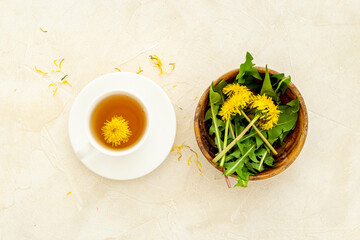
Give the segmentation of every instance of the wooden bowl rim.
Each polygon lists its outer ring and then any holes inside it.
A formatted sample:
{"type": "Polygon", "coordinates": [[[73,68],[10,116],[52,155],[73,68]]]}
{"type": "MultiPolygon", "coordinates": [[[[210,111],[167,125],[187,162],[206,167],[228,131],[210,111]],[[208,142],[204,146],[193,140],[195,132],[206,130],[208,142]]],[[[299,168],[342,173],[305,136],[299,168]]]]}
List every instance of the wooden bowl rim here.
{"type": "MultiPolygon", "coordinates": [[[[272,168],[270,168],[258,174],[250,175],[249,180],[259,180],[269,178],[274,176],[282,172],[290,166],[296,159],[304,145],[306,139],[308,128],[308,116],[306,106],[303,98],[301,94],[294,84],[291,81],[287,89],[293,94],[299,98],[300,106],[299,110],[298,115],[302,114],[304,120],[302,123],[298,123],[300,127],[300,136],[297,137],[298,141],[293,143],[293,146],[290,153],[287,153],[284,159],[280,159],[281,163],[272,168]]],[[[202,140],[202,136],[200,124],[200,117],[201,113],[204,114],[205,109],[201,108],[204,104],[201,103],[207,102],[210,86],[204,91],[204,92],[199,100],[198,104],[196,108],[194,119],[194,127],[196,140],[199,147],[205,158],[217,169],[221,172],[225,172],[222,168],[212,162],[213,157],[211,155],[206,149],[202,140]]],[[[221,76],[214,81],[214,86],[227,77],[232,76],[236,77],[239,71],[239,67],[226,73],[221,76]]],[[[265,73],[265,67],[253,66],[261,73],[265,73]]],[[[278,74],[278,72],[274,70],[268,68],[270,75],[278,74]]],[[[231,177],[237,178],[237,174],[232,174],[231,177]]]]}

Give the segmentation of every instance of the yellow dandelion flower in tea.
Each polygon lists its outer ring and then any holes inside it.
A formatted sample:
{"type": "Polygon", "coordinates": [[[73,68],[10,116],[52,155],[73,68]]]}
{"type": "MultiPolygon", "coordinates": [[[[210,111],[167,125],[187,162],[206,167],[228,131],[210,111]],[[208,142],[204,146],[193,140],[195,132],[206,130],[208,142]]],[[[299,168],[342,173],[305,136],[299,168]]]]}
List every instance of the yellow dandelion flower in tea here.
{"type": "Polygon", "coordinates": [[[129,127],[129,122],[126,120],[121,116],[114,116],[109,122],[109,120],[105,122],[103,127],[101,129],[106,142],[110,144],[114,147],[121,145],[121,143],[124,143],[128,141],[130,136],[132,135],[132,133],[129,127]]]}
{"type": "Polygon", "coordinates": [[[280,112],[277,107],[277,106],[270,97],[269,97],[264,94],[263,96],[259,95],[255,96],[251,105],[251,109],[255,110],[255,114],[260,115],[258,123],[261,128],[265,130],[271,129],[273,127],[277,124],[279,117],[280,112]]]}

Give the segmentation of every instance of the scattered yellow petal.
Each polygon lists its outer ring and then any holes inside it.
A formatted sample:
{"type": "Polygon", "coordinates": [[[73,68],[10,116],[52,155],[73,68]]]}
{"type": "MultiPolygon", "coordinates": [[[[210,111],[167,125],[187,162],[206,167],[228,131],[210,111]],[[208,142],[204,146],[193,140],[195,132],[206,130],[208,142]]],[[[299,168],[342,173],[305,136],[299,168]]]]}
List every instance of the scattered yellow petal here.
{"type": "MultiPolygon", "coordinates": [[[[198,154],[192,149],[187,145],[182,145],[180,146],[173,146],[173,149],[172,147],[171,152],[175,152],[175,156],[178,155],[179,155],[178,160],[179,162],[182,157],[182,151],[185,147],[186,148],[193,153],[194,156],[195,154],[195,158],[194,162],[196,165],[198,170],[199,170],[201,176],[202,172],[201,169],[200,169],[202,165],[201,164],[198,160],[198,154]]],[[[189,166],[192,161],[192,157],[191,156],[187,159],[187,163],[189,166]]]]}
{"type": "Polygon", "coordinates": [[[45,33],[48,31],[46,30],[45,30],[40,27],[40,30],[45,33]]]}
{"type": "Polygon", "coordinates": [[[202,167],[201,161],[200,163],[198,160],[193,161],[196,163],[201,167],[202,167]]]}
{"type": "Polygon", "coordinates": [[[56,87],[53,93],[53,96],[57,93],[58,87],[56,87]]]}
{"type": "Polygon", "coordinates": [[[44,71],[40,70],[35,66],[34,65],[36,72],[43,74],[43,76],[47,75],[49,73],[45,72],[42,72],[44,71]]]}
{"type": "Polygon", "coordinates": [[[173,85],[173,87],[177,87],[177,85],[173,85]]]}
{"type": "Polygon", "coordinates": [[[18,89],[14,89],[14,92],[18,91],[16,90],[18,89]]]}
{"type": "Polygon", "coordinates": [[[115,69],[120,72],[122,71],[118,68],[113,68],[115,69]]]}
{"type": "Polygon", "coordinates": [[[171,73],[175,68],[175,64],[177,63],[170,63],[168,64],[172,66],[171,73]]]}
{"type": "Polygon", "coordinates": [[[63,57],[60,61],[59,66],[59,67],[61,71],[61,67],[63,60],[64,62],[64,59],[63,57]]]}
{"type": "Polygon", "coordinates": [[[63,84],[67,84],[71,87],[73,86],[66,80],[62,81],[63,84]]]}
{"type": "Polygon", "coordinates": [[[99,210],[98,206],[97,208],[96,206],[97,212],[99,210]]]}
{"type": "Polygon", "coordinates": [[[53,97],[57,92],[58,88],[58,85],[55,83],[51,83],[47,86],[49,87],[54,86],[56,87],[53,93],[53,97]]]}
{"type": "Polygon", "coordinates": [[[160,74],[158,75],[162,75],[164,72],[163,68],[162,67],[162,63],[158,56],[154,54],[155,55],[151,55],[149,56],[153,63],[154,63],[155,67],[158,67],[160,71],[160,74]]]}
{"type": "MultiPolygon", "coordinates": [[[[196,152],[188,146],[186,147],[188,147],[190,151],[194,153],[196,157],[196,159],[198,159],[198,155],[197,152],[196,152]]],[[[185,146],[186,146],[186,145],[185,144],[185,146]]]]}
{"type": "Polygon", "coordinates": [[[199,97],[197,96],[193,99],[195,100],[199,97]]]}
{"type": "Polygon", "coordinates": [[[57,61],[59,60],[57,59],[56,59],[53,61],[54,65],[58,67],[57,61]]]}
{"type": "Polygon", "coordinates": [[[144,71],[142,70],[141,66],[139,66],[139,70],[135,73],[139,74],[144,71]]]}
{"type": "Polygon", "coordinates": [[[132,135],[132,132],[129,127],[129,122],[126,120],[121,116],[115,116],[109,121],[108,119],[104,124],[104,125],[101,129],[103,135],[107,143],[108,143],[115,147],[121,145],[121,143],[124,143],[128,141],[130,136],[132,135]]]}
{"type": "Polygon", "coordinates": [[[51,72],[60,72],[60,70],[51,70],[51,72]]]}
{"type": "Polygon", "coordinates": [[[176,151],[175,155],[179,155],[178,160],[179,162],[182,157],[181,151],[182,147],[183,146],[173,146],[173,148],[171,149],[171,153],[172,152],[176,151]]]}
{"type": "Polygon", "coordinates": [[[198,170],[199,170],[201,176],[202,172],[201,169],[202,165],[201,162],[200,162],[197,160],[194,161],[195,165],[196,164],[198,170]]]}
{"type": "Polygon", "coordinates": [[[71,192],[69,192],[65,195],[67,196],[73,193],[71,192]]]}

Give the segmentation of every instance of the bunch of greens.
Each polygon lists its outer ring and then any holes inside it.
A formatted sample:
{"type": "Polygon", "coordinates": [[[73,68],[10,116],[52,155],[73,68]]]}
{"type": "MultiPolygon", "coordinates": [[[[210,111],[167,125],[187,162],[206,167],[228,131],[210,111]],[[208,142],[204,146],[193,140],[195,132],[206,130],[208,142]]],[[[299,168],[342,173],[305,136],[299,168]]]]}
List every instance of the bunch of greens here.
{"type": "Polygon", "coordinates": [[[224,121],[219,114],[228,97],[223,90],[229,84],[223,80],[216,85],[211,84],[209,95],[209,104],[204,120],[209,125],[209,134],[214,137],[215,142],[218,152],[214,162],[225,168],[224,175],[227,176],[236,173],[238,177],[238,182],[235,186],[247,187],[249,176],[263,171],[274,166],[274,155],[278,154],[272,146],[276,144],[281,144],[289,132],[295,128],[298,117],[297,113],[300,107],[298,98],[286,104],[282,104],[280,100],[280,95],[284,93],[288,86],[291,80],[290,76],[284,77],[284,74],[269,75],[267,66],[264,80],[252,63],[253,57],[247,52],[245,63],[241,64],[239,72],[234,82],[248,88],[255,94],[264,95],[272,99],[280,113],[276,124],[269,129],[259,129],[255,125],[251,128],[250,122],[254,123],[256,120],[253,114],[245,109],[240,109],[238,114],[235,115],[229,120],[224,121]],[[216,162],[221,159],[221,162],[216,162]]]}

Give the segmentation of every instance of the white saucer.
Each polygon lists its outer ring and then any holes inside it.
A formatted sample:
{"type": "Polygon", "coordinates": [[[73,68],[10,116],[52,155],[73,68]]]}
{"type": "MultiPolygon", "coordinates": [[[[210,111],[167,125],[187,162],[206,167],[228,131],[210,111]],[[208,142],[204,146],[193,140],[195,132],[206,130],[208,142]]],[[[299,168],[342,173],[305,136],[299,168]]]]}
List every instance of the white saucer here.
{"type": "Polygon", "coordinates": [[[174,110],[170,100],[166,94],[159,86],[149,79],[138,74],[123,72],[113,73],[102,76],[89,83],[79,94],[76,98],[72,106],[70,113],[68,126],[69,136],[74,152],[83,164],[92,171],[99,175],[110,179],[119,180],[127,180],[137,178],[146,175],[158,167],[165,159],[169,153],[174,142],[176,131],[176,119],[174,110]],[[106,155],[96,150],[90,151],[84,155],[82,152],[85,145],[89,145],[89,141],[85,132],[84,121],[87,110],[92,101],[98,96],[110,90],[127,90],[140,96],[147,106],[149,111],[150,124],[148,134],[146,139],[139,149],[127,155],[118,157],[106,155]]]}

